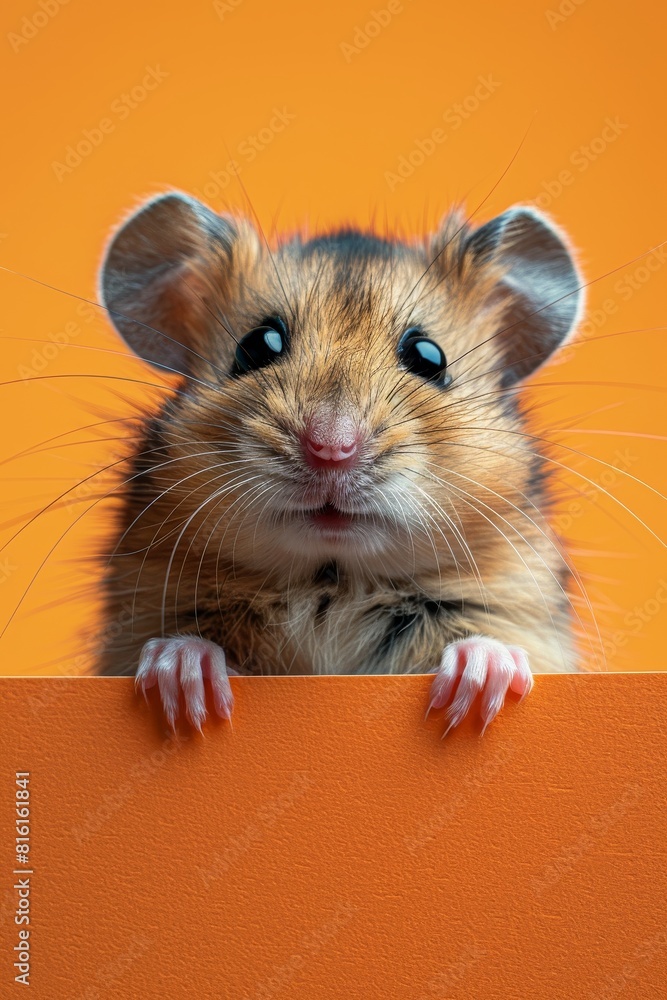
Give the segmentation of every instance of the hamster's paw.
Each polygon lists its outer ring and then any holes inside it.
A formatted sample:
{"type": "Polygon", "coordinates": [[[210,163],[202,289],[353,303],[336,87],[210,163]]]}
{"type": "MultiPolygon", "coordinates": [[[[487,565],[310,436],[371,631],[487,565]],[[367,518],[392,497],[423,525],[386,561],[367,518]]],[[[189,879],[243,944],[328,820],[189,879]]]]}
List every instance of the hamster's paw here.
{"type": "Polygon", "coordinates": [[[482,693],[480,709],[483,725],[482,733],[502,708],[508,688],[521,695],[521,700],[529,693],[533,685],[533,679],[528,663],[527,655],[521,647],[507,646],[496,640],[479,634],[453,642],[446,647],[431,689],[431,700],[427,712],[447,705],[456,687],[456,692],[446,714],[447,726],[443,737],[466,716],[478,694],[482,693]]]}
{"type": "Polygon", "coordinates": [[[208,678],[211,685],[215,710],[219,716],[230,719],[234,700],[227,674],[236,672],[227,667],[225,654],[222,648],[210,641],[194,636],[177,636],[165,638],[153,638],[143,645],[134,686],[145,694],[147,690],[157,684],[166,718],[173,729],[179,712],[179,693],[183,692],[188,720],[200,731],[206,714],[204,678],[208,678]]]}

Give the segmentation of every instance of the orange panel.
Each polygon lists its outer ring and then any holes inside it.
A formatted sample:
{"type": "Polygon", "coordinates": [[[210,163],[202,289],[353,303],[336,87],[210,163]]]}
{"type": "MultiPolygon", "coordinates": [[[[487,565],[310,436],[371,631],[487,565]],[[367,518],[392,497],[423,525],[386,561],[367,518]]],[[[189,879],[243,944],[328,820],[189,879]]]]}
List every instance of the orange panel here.
{"type": "Polygon", "coordinates": [[[46,1000],[156,998],[350,1000],[545,1000],[662,997],[667,973],[666,764],[667,676],[541,676],[527,702],[509,705],[481,740],[472,723],[441,742],[442,719],[422,720],[430,681],[427,677],[233,678],[236,706],[233,732],[224,724],[170,738],[124,679],[4,679],[0,688],[0,758],[3,763],[0,815],[0,996],[13,996],[12,947],[18,943],[16,879],[30,879],[30,996],[46,1000]],[[14,771],[30,771],[31,875],[13,876],[14,863],[14,771]]]}

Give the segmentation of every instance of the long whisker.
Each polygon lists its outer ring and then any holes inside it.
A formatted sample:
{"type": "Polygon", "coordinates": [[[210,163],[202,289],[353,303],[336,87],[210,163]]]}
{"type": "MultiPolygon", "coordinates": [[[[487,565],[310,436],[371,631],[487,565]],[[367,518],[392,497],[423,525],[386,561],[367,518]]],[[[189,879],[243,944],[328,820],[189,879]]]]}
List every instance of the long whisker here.
{"type": "Polygon", "coordinates": [[[518,320],[500,329],[492,335],[458,356],[452,363],[456,363],[480,348],[506,333],[525,323],[529,320],[557,304],[579,293],[587,288],[628,267],[659,249],[664,245],[664,241],[630,260],[587,282],[583,282],[570,291],[561,295],[522,317],[518,320]]]}
{"type": "MultiPolygon", "coordinates": [[[[529,466],[532,455],[520,454],[513,454],[507,451],[499,451],[488,446],[482,446],[477,444],[449,441],[447,447],[458,447],[482,452],[500,456],[505,460],[510,460],[516,462],[525,467],[529,466]]],[[[637,536],[629,530],[627,525],[604,507],[603,514],[628,533],[637,542],[637,536]]],[[[590,502],[591,494],[573,484],[568,484],[568,490],[572,490],[576,495],[590,502]]],[[[576,476],[580,476],[577,470],[568,467],[567,471],[576,476]]],[[[531,505],[535,507],[533,502],[525,494],[520,493],[531,505]]],[[[546,462],[550,461],[548,456],[541,454],[540,459],[546,462]]],[[[412,452],[404,448],[403,453],[408,455],[412,452]]],[[[541,514],[540,508],[535,508],[541,514]]]]}
{"type": "MultiPolygon", "coordinates": [[[[135,578],[135,583],[132,606],[132,614],[133,620],[135,615],[136,598],[139,588],[141,577],[143,573],[149,553],[157,542],[159,534],[164,525],[164,521],[158,525],[153,538],[145,548],[143,559],[135,578]]],[[[216,502],[229,492],[240,482],[243,482],[243,473],[239,480],[238,476],[230,482],[226,483],[225,487],[221,488],[216,491],[216,502]]],[[[180,529],[187,530],[191,518],[187,516],[169,532],[160,538],[160,542],[164,542],[180,529]]],[[[228,473],[224,473],[209,480],[204,488],[207,489],[214,483],[225,477],[228,473]]],[[[197,488],[186,495],[172,510],[176,510],[183,503],[199,490],[197,488]]],[[[239,461],[228,463],[219,463],[206,471],[214,471],[218,468],[233,464],[238,465],[239,461]]],[[[164,491],[155,499],[161,499],[172,487],[164,491]]],[[[184,481],[191,477],[186,477],[177,484],[173,486],[179,485],[184,481]]],[[[138,517],[143,516],[147,508],[144,508],[138,517]]],[[[178,546],[182,531],[176,543],[178,546]]],[[[212,496],[208,499],[214,499],[212,496]]]]}
{"type": "MultiPolygon", "coordinates": [[[[118,317],[126,322],[130,322],[159,336],[171,343],[193,355],[208,365],[225,378],[227,373],[217,369],[212,362],[194,349],[146,323],[122,313],[117,310],[113,310],[103,304],[72,292],[58,288],[46,282],[0,264],[0,270],[16,276],[53,291],[92,306],[102,312],[106,313],[111,317],[118,317]]],[[[158,362],[150,362],[156,367],[182,376],[186,374],[180,370],[158,362]]]]}
{"type": "MultiPolygon", "coordinates": [[[[491,488],[480,483],[470,477],[438,465],[436,467],[450,475],[454,475],[467,481],[491,494],[505,503],[528,520],[553,549],[558,557],[572,574],[580,588],[582,596],[587,603],[601,644],[602,641],[593,610],[583,585],[578,575],[565,559],[563,554],[551,536],[525,511],[501,494],[491,488]]],[[[478,497],[473,497],[477,502],[481,503],[498,516],[517,532],[522,539],[542,562],[573,609],[579,623],[583,630],[583,625],[568,595],[557,576],[553,572],[543,558],[539,555],[531,544],[514,526],[491,507],[487,505],[478,497]]],[[[522,492],[521,494],[540,517],[544,521],[543,513],[522,492]]],[[[435,476],[438,482],[447,488],[452,486],[458,490],[462,489],[451,482],[447,483],[435,476]]]]}
{"type": "Polygon", "coordinates": [[[278,268],[277,263],[271,249],[258,215],[250,198],[246,186],[237,172],[236,177],[249,206],[260,232],[276,275],[286,306],[290,313],[293,324],[296,319],[292,304],[285,290],[278,268]]]}
{"type": "MultiPolygon", "coordinates": [[[[261,488],[261,486],[255,486],[246,491],[238,498],[227,506],[210,531],[206,542],[203,547],[198,565],[195,579],[194,594],[192,599],[195,611],[195,620],[197,621],[198,592],[201,573],[208,546],[221,520],[228,515],[238,501],[261,488]]],[[[174,603],[175,614],[178,615],[178,595],[184,570],[191,550],[199,533],[219,504],[217,502],[195,531],[183,556],[181,567],[175,588],[174,603]]],[[[216,491],[218,501],[228,494],[232,488],[242,487],[254,480],[262,480],[262,475],[246,477],[234,483],[232,487],[228,485],[223,489],[216,491]]]]}
{"type": "MultiPolygon", "coordinates": [[[[524,386],[511,386],[503,388],[499,387],[479,394],[450,401],[439,400],[428,410],[421,409],[422,406],[433,404],[433,400],[425,400],[405,415],[403,419],[393,423],[396,427],[409,422],[414,413],[419,413],[420,417],[425,418],[434,415],[444,416],[449,410],[462,406],[470,406],[490,397],[492,401],[500,399],[505,395],[511,396],[517,393],[526,392],[528,387],[524,386]]],[[[555,387],[588,387],[637,389],[656,392],[662,394],[667,393],[667,387],[648,384],[602,381],[597,380],[574,380],[565,382],[540,382],[529,385],[531,394],[538,389],[543,389],[555,387]]]]}
{"type": "MultiPolygon", "coordinates": [[[[137,473],[124,482],[117,483],[104,495],[95,499],[87,508],[78,515],[49,550],[30,580],[20,599],[0,632],[0,638],[4,635],[34,584],[37,578],[53,553],[63,540],[82,518],[101,502],[118,491],[129,482],[144,473],[137,473]]],[[[34,522],[34,520],[73,490],[80,488],[82,484],[94,478],[99,474],[126,462],[128,458],[124,457],[106,466],[81,480],[68,490],[63,492],[37,514],[32,517],[0,547],[0,553],[17,537],[34,522]]],[[[163,465],[171,464],[182,459],[171,459],[163,465]]],[[[162,450],[158,448],[150,451],[162,450]]]]}
{"type": "MultiPolygon", "coordinates": [[[[461,378],[468,372],[474,369],[472,365],[454,377],[452,384],[460,389],[473,382],[493,374],[498,374],[511,370],[517,362],[511,361],[495,367],[484,370],[467,378],[461,378]]],[[[641,332],[663,332],[667,327],[648,328],[622,331],[594,338],[577,340],[567,344],[567,350],[573,349],[611,337],[634,334],[641,332]]],[[[536,368],[543,361],[550,357],[553,353],[550,348],[543,351],[528,355],[523,355],[520,360],[524,362],[529,361],[536,361],[536,368]]],[[[450,361],[449,368],[455,365],[456,361],[450,361]]],[[[531,389],[532,385],[527,385],[520,388],[531,389]]],[[[504,389],[513,387],[500,387],[504,389]]]]}
{"type": "MultiPolygon", "coordinates": [[[[436,500],[415,483],[411,483],[419,491],[426,500],[446,522],[451,528],[460,545],[461,545],[465,554],[474,577],[479,587],[480,598],[487,614],[488,614],[488,607],[486,591],[484,587],[482,576],[476,559],[471,549],[466,540],[462,530],[457,527],[453,520],[436,500]]],[[[442,536],[449,543],[441,527],[437,527],[442,536]]]]}
{"type": "Polygon", "coordinates": [[[410,298],[434,265],[454,240],[465,228],[489,199],[501,183],[511,168],[522,149],[534,120],[533,116],[516,150],[500,176],[482,200],[452,235],[445,245],[441,248],[429,264],[404,300],[403,305],[410,298]]]}
{"type": "Polygon", "coordinates": [[[460,498],[488,522],[507,542],[521,561],[534,583],[544,605],[552,625],[555,638],[559,645],[564,662],[568,662],[560,643],[559,632],[557,628],[548,602],[531,568],[515,545],[496,523],[471,502],[471,498],[502,520],[529,548],[548,571],[565,597],[569,605],[573,607],[569,597],[554,573],[543,558],[513,524],[479,498],[451,483],[445,483],[432,473],[426,474],[417,472],[421,475],[429,476],[442,485],[452,488],[461,494],[460,498]]]}
{"type": "MultiPolygon", "coordinates": [[[[604,460],[555,441],[523,431],[514,431],[503,428],[502,432],[515,436],[519,436],[563,449],[585,459],[594,461],[617,473],[623,475],[649,490],[660,499],[667,502],[667,498],[658,490],[639,478],[617,466],[613,466],[604,460]]],[[[566,470],[586,478],[578,471],[548,456],[541,456],[566,470]]],[[[635,516],[620,500],[607,492],[600,484],[587,480],[598,489],[610,496],[628,512],[635,516]]],[[[651,528],[638,518],[640,522],[663,546],[667,546],[667,542],[663,541],[651,528]]],[[[478,427],[470,427],[466,429],[487,431],[496,430],[498,428],[478,427]]]]}
{"type": "MultiPolygon", "coordinates": [[[[121,535],[114,549],[109,558],[111,560],[116,554],[123,541],[139,521],[153,505],[161,500],[171,492],[180,488],[185,482],[222,467],[247,463],[249,459],[237,459],[215,464],[205,469],[199,468],[178,480],[157,494],[139,513],[121,535]]],[[[212,456],[219,456],[225,453],[223,449],[217,448],[209,451],[199,452],[178,457],[152,467],[152,473],[175,463],[212,456]]],[[[202,487],[196,486],[193,490],[185,494],[180,501],[169,509],[172,514],[196,492],[202,487]]],[[[234,449],[228,449],[228,453],[232,454],[236,453],[234,449]]]]}
{"type": "MultiPolygon", "coordinates": [[[[208,504],[219,499],[225,492],[223,488],[215,491],[200,504],[188,518],[181,531],[172,549],[165,576],[165,581],[163,589],[162,606],[162,634],[165,634],[166,624],[166,603],[169,579],[176,551],[185,533],[192,522],[208,504]]],[[[251,478],[260,479],[260,475],[251,478]]]]}
{"type": "MultiPolygon", "coordinates": [[[[82,427],[73,428],[40,442],[39,445],[33,445],[7,458],[0,461],[0,466],[27,456],[42,453],[49,450],[53,442],[60,441],[64,437],[96,427],[112,423],[137,422],[138,418],[134,416],[122,417],[102,421],[82,427]]],[[[69,442],[56,446],[60,448],[74,446],[78,444],[85,444],[103,442],[110,440],[116,440],[120,438],[97,438],[84,441],[69,442]]]]}

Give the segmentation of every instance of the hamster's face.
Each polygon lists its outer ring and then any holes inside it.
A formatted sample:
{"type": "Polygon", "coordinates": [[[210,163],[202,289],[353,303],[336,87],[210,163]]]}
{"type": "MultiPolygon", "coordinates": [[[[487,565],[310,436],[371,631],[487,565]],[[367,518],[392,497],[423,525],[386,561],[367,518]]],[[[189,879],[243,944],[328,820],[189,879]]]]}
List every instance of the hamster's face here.
{"type": "Polygon", "coordinates": [[[373,574],[410,576],[422,570],[479,566],[485,545],[502,527],[503,505],[525,508],[535,461],[521,433],[513,386],[547,357],[574,325],[578,306],[578,279],[565,245],[550,224],[529,210],[517,209],[473,232],[460,217],[450,217],[440,234],[420,245],[406,245],[348,231],[269,249],[249,226],[224,220],[180,195],[156,200],[126,224],[110,246],[103,276],[103,295],[124,338],[147,360],[184,372],[185,379],[155,425],[164,449],[155,460],[154,480],[185,527],[182,538],[199,557],[266,570],[309,571],[329,561],[373,574]]]}

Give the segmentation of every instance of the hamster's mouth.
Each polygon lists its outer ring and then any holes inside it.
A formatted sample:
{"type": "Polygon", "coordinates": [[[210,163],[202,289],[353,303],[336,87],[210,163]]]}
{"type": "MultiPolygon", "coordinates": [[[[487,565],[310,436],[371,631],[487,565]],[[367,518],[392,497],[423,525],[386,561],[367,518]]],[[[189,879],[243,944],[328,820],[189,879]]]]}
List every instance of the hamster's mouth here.
{"type": "Polygon", "coordinates": [[[351,538],[358,535],[363,528],[364,537],[371,529],[375,534],[382,525],[382,515],[361,510],[343,510],[334,503],[328,501],[316,507],[302,506],[290,511],[292,521],[303,526],[319,535],[342,540],[344,537],[351,538]]]}
{"type": "MultiPolygon", "coordinates": [[[[382,548],[389,541],[383,513],[379,511],[339,507],[334,503],[328,501],[318,506],[305,505],[290,510],[288,518],[282,517],[277,520],[275,528],[279,531],[290,523],[297,534],[287,533],[285,539],[291,549],[295,545],[297,553],[306,554],[310,551],[309,546],[323,546],[326,551],[346,552],[357,557],[361,546],[368,552],[382,548]]],[[[319,548],[312,551],[323,551],[319,548]]]]}
{"type": "Polygon", "coordinates": [[[332,504],[328,503],[309,513],[308,519],[316,527],[326,531],[333,531],[337,532],[346,530],[354,524],[358,516],[345,512],[340,510],[332,504]]]}

